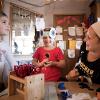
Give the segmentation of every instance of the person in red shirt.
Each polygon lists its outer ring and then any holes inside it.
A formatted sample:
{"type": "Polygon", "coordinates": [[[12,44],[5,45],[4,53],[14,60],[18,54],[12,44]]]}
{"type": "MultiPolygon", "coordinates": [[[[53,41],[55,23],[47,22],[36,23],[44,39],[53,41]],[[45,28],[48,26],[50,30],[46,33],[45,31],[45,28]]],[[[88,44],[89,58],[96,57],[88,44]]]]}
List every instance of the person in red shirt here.
{"type": "Polygon", "coordinates": [[[38,48],[37,49],[33,55],[33,62],[32,62],[35,66],[40,67],[41,67],[41,72],[44,73],[45,79],[47,81],[56,81],[54,82],[58,81],[61,76],[61,68],[64,68],[65,64],[64,55],[62,52],[62,51],[59,47],[55,47],[52,45],[51,44],[51,39],[49,35],[43,35],[43,44],[45,45],[38,48]]]}

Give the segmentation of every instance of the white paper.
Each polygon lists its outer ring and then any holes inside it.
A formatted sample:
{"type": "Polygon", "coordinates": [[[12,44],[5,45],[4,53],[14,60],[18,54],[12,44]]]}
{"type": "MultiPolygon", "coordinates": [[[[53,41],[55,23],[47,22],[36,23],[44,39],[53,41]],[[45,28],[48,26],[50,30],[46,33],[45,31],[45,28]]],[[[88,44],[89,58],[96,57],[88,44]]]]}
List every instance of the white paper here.
{"type": "Polygon", "coordinates": [[[36,24],[36,30],[39,31],[45,29],[45,23],[44,18],[36,17],[36,21],[35,26],[36,24]]]}
{"type": "Polygon", "coordinates": [[[56,28],[56,32],[57,34],[62,33],[62,27],[61,26],[57,26],[56,28]]]}
{"type": "Polygon", "coordinates": [[[59,41],[58,45],[57,43],[58,47],[59,47],[63,50],[66,50],[66,41],[59,41]]]}
{"type": "Polygon", "coordinates": [[[59,40],[63,40],[63,35],[56,35],[56,38],[54,39],[59,40]]]}
{"type": "Polygon", "coordinates": [[[81,40],[76,40],[76,49],[80,49],[80,48],[82,44],[82,40],[80,39],[81,40]]]}
{"type": "Polygon", "coordinates": [[[68,57],[71,58],[75,58],[75,49],[68,49],[68,57]]]}
{"type": "Polygon", "coordinates": [[[83,34],[83,28],[81,27],[76,27],[76,32],[77,36],[82,36],[83,34]]]}
{"type": "Polygon", "coordinates": [[[68,34],[71,36],[75,36],[76,35],[75,32],[75,27],[68,27],[68,34]]]}

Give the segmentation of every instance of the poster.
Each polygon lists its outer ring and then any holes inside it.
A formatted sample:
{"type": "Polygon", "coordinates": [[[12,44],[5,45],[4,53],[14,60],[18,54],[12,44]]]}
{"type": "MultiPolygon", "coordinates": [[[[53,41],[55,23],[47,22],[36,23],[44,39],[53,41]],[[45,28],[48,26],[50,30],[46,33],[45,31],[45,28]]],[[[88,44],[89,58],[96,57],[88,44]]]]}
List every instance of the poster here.
{"type": "Polygon", "coordinates": [[[76,40],[71,39],[67,39],[69,40],[69,49],[76,49],[76,40]]]}
{"type": "Polygon", "coordinates": [[[75,49],[68,49],[68,57],[71,58],[75,58],[75,49]]]}
{"type": "Polygon", "coordinates": [[[76,35],[78,36],[82,36],[83,34],[83,28],[81,27],[76,27],[76,35]]]}
{"type": "Polygon", "coordinates": [[[76,39],[76,49],[80,49],[81,46],[83,41],[81,40],[83,39],[76,39]]]}
{"type": "Polygon", "coordinates": [[[66,41],[59,41],[58,44],[58,48],[59,46],[62,50],[66,50],[66,41]]]}
{"type": "Polygon", "coordinates": [[[56,35],[56,38],[54,39],[59,40],[63,40],[63,35],[56,35]]]}
{"type": "Polygon", "coordinates": [[[56,29],[56,33],[59,34],[63,32],[63,30],[61,26],[57,26],[56,29]]]}
{"type": "Polygon", "coordinates": [[[68,34],[71,36],[75,36],[76,35],[75,31],[75,27],[68,27],[68,34]]]}

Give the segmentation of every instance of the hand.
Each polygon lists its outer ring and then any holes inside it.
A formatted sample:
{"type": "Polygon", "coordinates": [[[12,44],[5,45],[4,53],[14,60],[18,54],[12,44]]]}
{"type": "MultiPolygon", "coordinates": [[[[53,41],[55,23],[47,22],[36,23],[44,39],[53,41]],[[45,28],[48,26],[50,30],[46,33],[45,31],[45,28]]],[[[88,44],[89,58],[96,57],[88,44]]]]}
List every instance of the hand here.
{"type": "Polygon", "coordinates": [[[42,62],[38,63],[39,67],[41,67],[45,65],[48,61],[48,59],[44,59],[42,62]]]}
{"type": "Polygon", "coordinates": [[[74,69],[70,71],[66,77],[69,78],[74,78],[80,74],[74,69]]]}
{"type": "Polygon", "coordinates": [[[48,61],[43,64],[45,65],[43,66],[48,67],[53,65],[53,61],[48,61]]]}
{"type": "Polygon", "coordinates": [[[71,77],[75,77],[76,75],[76,71],[74,69],[70,71],[68,75],[71,77]]]}

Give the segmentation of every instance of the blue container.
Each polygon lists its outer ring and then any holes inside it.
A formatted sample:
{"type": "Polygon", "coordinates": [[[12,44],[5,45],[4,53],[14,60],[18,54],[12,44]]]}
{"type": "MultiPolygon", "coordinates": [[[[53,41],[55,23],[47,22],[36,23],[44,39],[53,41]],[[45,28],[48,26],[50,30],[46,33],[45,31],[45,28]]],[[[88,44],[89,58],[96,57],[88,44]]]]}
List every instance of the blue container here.
{"type": "Polygon", "coordinates": [[[58,88],[61,90],[64,90],[65,89],[64,82],[58,84],[58,88]]]}

